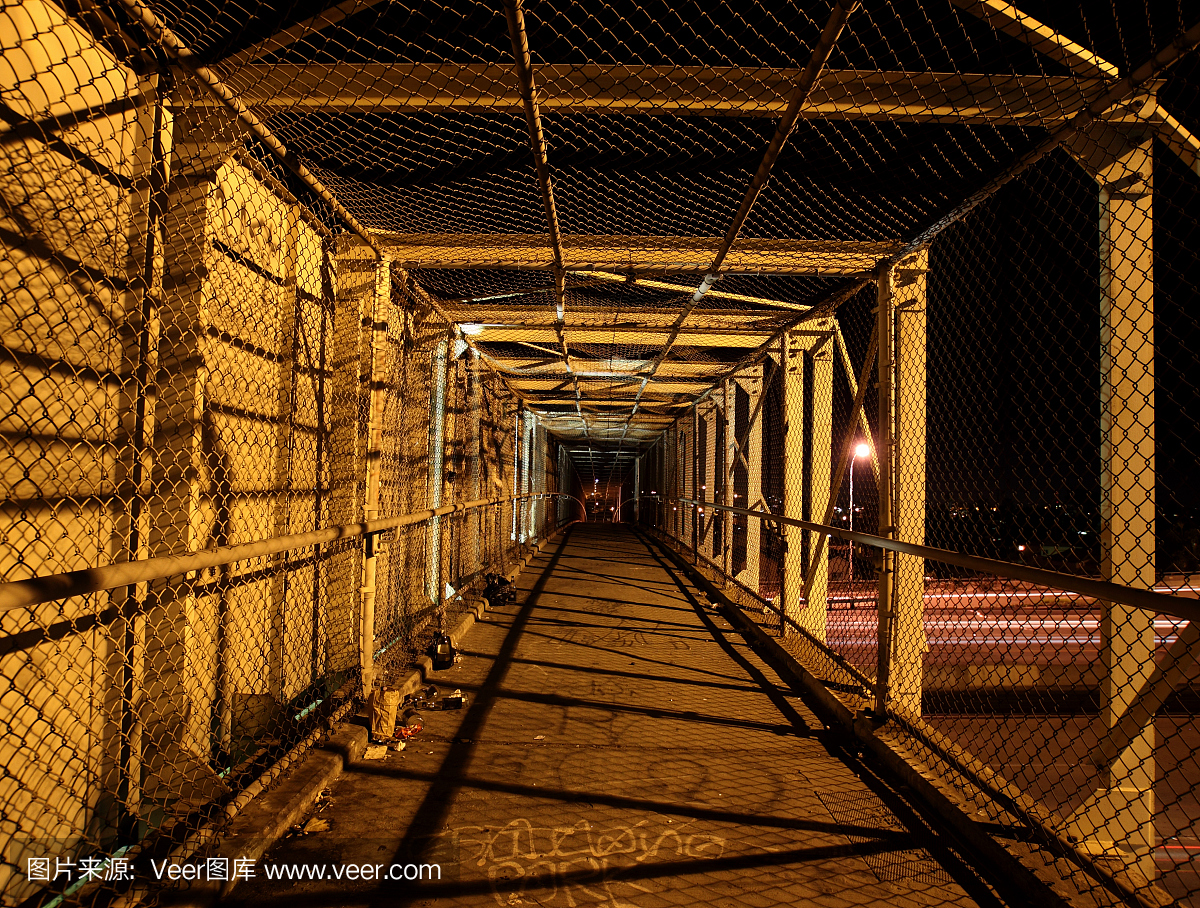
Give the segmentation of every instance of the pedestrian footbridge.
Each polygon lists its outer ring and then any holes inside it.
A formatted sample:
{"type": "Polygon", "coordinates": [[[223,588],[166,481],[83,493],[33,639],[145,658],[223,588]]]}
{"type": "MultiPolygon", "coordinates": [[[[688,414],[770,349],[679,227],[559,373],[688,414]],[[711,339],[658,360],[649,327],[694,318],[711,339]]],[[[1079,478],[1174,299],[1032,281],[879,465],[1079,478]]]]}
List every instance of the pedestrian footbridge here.
{"type": "Polygon", "coordinates": [[[1020,905],[1020,891],[974,853],[891,772],[800,685],[786,666],[774,667],[723,604],[710,600],[660,542],[628,526],[578,523],[551,539],[519,576],[517,601],[489,611],[461,640],[462,664],[429,677],[442,689],[460,688],[470,699],[464,711],[425,711],[425,727],[402,751],[352,762],[316,815],[329,829],[284,840],[262,859],[257,878],[236,888],[233,901],[248,905],[466,904],[619,905],[1020,905]],[[441,881],[281,881],[264,877],[265,866],[357,865],[439,865],[441,881]]]}
{"type": "Polygon", "coordinates": [[[1200,27],[1193,4],[1064,1],[1030,11],[999,0],[610,0],[241,0],[7,0],[0,21],[0,904],[32,908],[190,903],[685,906],[1013,904],[1200,908],[1200,496],[1200,319],[1200,27]],[[432,684],[437,689],[419,732],[405,742],[368,718],[432,684]]]}

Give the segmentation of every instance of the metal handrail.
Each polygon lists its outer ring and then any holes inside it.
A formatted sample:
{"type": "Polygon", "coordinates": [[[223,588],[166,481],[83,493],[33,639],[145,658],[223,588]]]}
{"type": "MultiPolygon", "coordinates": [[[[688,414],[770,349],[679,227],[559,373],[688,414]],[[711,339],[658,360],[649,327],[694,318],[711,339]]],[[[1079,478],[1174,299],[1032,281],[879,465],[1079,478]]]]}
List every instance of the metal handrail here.
{"type": "MultiPolygon", "coordinates": [[[[1189,623],[1127,704],[1117,720],[1109,722],[1107,732],[1082,760],[1104,773],[1145,728],[1181,677],[1177,666],[1184,653],[1194,652],[1200,637],[1200,601],[982,557],[965,554],[758,511],[687,498],[665,500],[692,507],[709,508],[796,527],[896,552],[992,573],[1185,619],[1189,623]]],[[[1126,875],[1097,860],[1071,833],[1071,820],[1036,800],[1000,772],[959,745],[921,717],[884,697],[874,713],[876,719],[891,719],[980,789],[988,794],[1014,816],[1030,824],[1057,849],[1128,904],[1160,904],[1144,900],[1126,875]]],[[[787,617],[781,608],[780,617],[806,637],[821,653],[852,669],[836,650],[787,617]]],[[[731,606],[739,605],[710,583],[713,595],[723,597],[731,606]]],[[[870,681],[855,668],[853,673],[870,688],[870,681]]],[[[721,568],[704,557],[705,561],[721,572],[721,568]]],[[[865,737],[875,739],[873,729],[865,737]]]]}
{"type": "Polygon", "coordinates": [[[907,555],[922,557],[968,569],[994,573],[1014,579],[1051,587],[1105,601],[1110,601],[1191,621],[1200,621],[1200,601],[1164,593],[1128,587],[1106,581],[1055,572],[1043,569],[873,535],[765,512],[727,506],[701,500],[681,498],[671,500],[681,504],[733,513],[822,533],[907,555]]]}
{"type": "Polygon", "coordinates": [[[403,515],[332,527],[231,546],[224,546],[191,553],[161,556],[0,583],[0,613],[53,601],[157,580],[245,560],[362,536],[368,536],[405,526],[422,523],[433,518],[507,502],[565,496],[572,497],[568,493],[546,492],[475,500],[403,515]]]}

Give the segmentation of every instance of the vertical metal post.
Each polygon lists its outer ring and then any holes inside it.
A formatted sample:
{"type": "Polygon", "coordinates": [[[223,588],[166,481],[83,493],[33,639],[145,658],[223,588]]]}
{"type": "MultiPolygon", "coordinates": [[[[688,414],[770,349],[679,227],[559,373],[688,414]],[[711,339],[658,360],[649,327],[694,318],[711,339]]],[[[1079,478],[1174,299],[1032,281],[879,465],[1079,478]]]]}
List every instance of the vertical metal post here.
{"type": "MultiPolygon", "coordinates": [[[[1092,172],[1099,184],[1101,351],[1101,567],[1103,579],[1130,587],[1152,589],[1156,576],[1155,355],[1153,241],[1153,134],[1111,130],[1091,151],[1092,172]]],[[[1156,773],[1154,717],[1151,713],[1141,731],[1107,767],[1097,790],[1071,818],[1077,836],[1117,854],[1124,853],[1150,879],[1155,875],[1154,785],[1156,773]]],[[[1100,665],[1103,671],[1103,720],[1106,730],[1113,728],[1155,669],[1155,641],[1152,612],[1102,601],[1100,665]]]]}
{"type": "MultiPolygon", "coordinates": [[[[144,206],[144,224],[130,224],[133,233],[140,225],[144,239],[144,254],[138,268],[142,289],[139,307],[136,376],[136,398],[133,403],[132,460],[129,465],[127,551],[129,561],[149,557],[150,516],[148,502],[153,486],[156,385],[161,327],[158,299],[162,292],[164,261],[163,219],[167,209],[174,118],[167,109],[156,76],[146,86],[150,102],[142,113],[138,128],[151,134],[139,136],[141,148],[149,148],[149,159],[145,161],[148,190],[144,197],[133,199],[134,207],[144,206]]],[[[127,587],[123,620],[114,625],[120,662],[117,671],[120,705],[118,728],[118,836],[123,843],[140,840],[143,731],[138,709],[145,668],[145,619],[143,608],[148,591],[145,584],[127,587]]]]}
{"type": "MultiPolygon", "coordinates": [[[[386,341],[391,289],[390,261],[384,257],[376,263],[374,302],[368,320],[368,347],[364,373],[367,406],[364,519],[369,522],[379,515],[379,492],[381,475],[383,390],[384,346],[386,341]]],[[[363,696],[368,697],[373,689],[377,555],[377,536],[369,533],[364,540],[364,553],[360,594],[360,664],[363,696]]]]}
{"type": "MultiPolygon", "coordinates": [[[[806,409],[810,420],[805,429],[809,439],[807,471],[809,494],[806,511],[809,520],[824,521],[830,499],[833,417],[833,353],[832,334],[827,334],[811,342],[808,353],[809,405],[806,409]]],[[[806,560],[808,575],[805,579],[803,595],[806,627],[820,640],[826,641],[828,610],[828,547],[822,534],[811,532],[807,534],[808,550],[806,560]]],[[[830,327],[827,320],[817,323],[823,328],[830,327]]]]}
{"type": "MultiPolygon", "coordinates": [[[[326,492],[331,490],[332,476],[326,460],[331,442],[326,404],[330,322],[336,303],[335,277],[329,247],[322,250],[321,273],[322,298],[320,304],[320,315],[317,364],[317,383],[315,404],[317,425],[314,474],[314,507],[313,526],[321,526],[325,524],[326,492]]],[[[315,684],[322,673],[322,605],[323,599],[321,547],[315,544],[312,551],[314,566],[313,570],[309,684],[315,684]]]]}
{"type": "MultiPolygon", "coordinates": [[[[710,413],[702,420],[703,424],[704,445],[701,463],[701,471],[703,500],[710,504],[720,504],[721,456],[721,416],[716,401],[717,396],[715,392],[706,401],[710,413]]],[[[717,519],[720,513],[710,508],[701,523],[701,551],[708,560],[720,566],[720,557],[717,551],[717,538],[719,531],[717,519]]]]}
{"type": "MultiPolygon", "coordinates": [[[[722,504],[727,507],[734,506],[733,491],[733,471],[736,460],[735,432],[736,424],[732,392],[733,380],[728,378],[723,383],[722,391],[724,419],[720,422],[723,429],[720,441],[722,454],[722,504]]],[[[730,577],[733,516],[729,511],[723,511],[720,516],[723,525],[722,538],[722,585],[727,585],[730,577]]]]}
{"type": "Polygon", "coordinates": [[[679,506],[676,501],[683,493],[683,488],[679,484],[680,471],[679,466],[684,453],[679,443],[683,433],[679,426],[678,415],[668,431],[671,435],[671,462],[667,469],[671,471],[667,478],[670,484],[661,490],[664,497],[664,510],[662,516],[670,529],[670,534],[678,539],[683,533],[682,526],[679,522],[680,515],[679,506]],[[666,510],[667,501],[671,501],[671,511],[666,510]]]}
{"type": "MultiPolygon", "coordinates": [[[[803,520],[804,458],[804,401],[805,391],[804,348],[795,335],[788,331],[781,360],[784,406],[783,512],[785,517],[803,520]]],[[[784,622],[783,632],[786,637],[796,633],[792,622],[803,627],[806,621],[805,603],[802,596],[804,581],[802,532],[795,528],[784,527],[783,532],[784,544],[781,604],[782,613],[788,620],[784,622]]]]}
{"type": "MultiPolygon", "coordinates": [[[[459,417],[461,406],[457,377],[458,361],[454,339],[448,337],[444,379],[444,424],[442,446],[439,503],[453,502],[454,489],[451,479],[452,470],[447,467],[455,465],[455,451],[459,429],[459,417]]],[[[439,607],[439,623],[444,615],[447,587],[455,562],[455,529],[460,515],[453,514],[440,521],[440,557],[437,563],[437,591],[439,607]]]]}
{"type": "MultiPolygon", "coordinates": [[[[280,304],[281,328],[279,334],[277,404],[279,417],[275,440],[275,488],[281,490],[274,495],[274,536],[290,535],[295,500],[293,476],[296,444],[298,357],[300,349],[301,323],[303,316],[303,299],[300,289],[302,223],[299,206],[289,205],[285,210],[286,225],[282,261],[284,265],[285,288],[290,292],[291,300],[280,304]]],[[[293,553],[283,552],[274,559],[279,571],[270,586],[270,619],[268,669],[268,691],[275,704],[281,704],[287,695],[288,602],[293,572],[287,569],[293,553]]]]}
{"type": "MultiPolygon", "coordinates": [[[[483,464],[482,415],[482,386],[480,374],[479,352],[473,347],[469,350],[468,371],[470,416],[469,420],[470,434],[469,446],[470,476],[467,498],[477,500],[482,497],[483,464]]],[[[472,570],[479,571],[483,569],[484,559],[483,549],[485,509],[475,509],[470,517],[472,555],[473,559],[472,570]]]]}
{"type": "MultiPolygon", "coordinates": [[[[681,426],[681,421],[678,417],[674,424],[675,450],[674,473],[672,491],[672,496],[675,500],[686,494],[686,432],[681,426]]],[[[682,542],[684,534],[684,520],[687,510],[681,510],[679,504],[674,504],[672,513],[674,526],[674,536],[682,542]]]]}
{"type": "Polygon", "coordinates": [[[640,523],[641,472],[642,458],[637,457],[634,462],[634,477],[633,492],[634,500],[633,505],[634,523],[640,523]]]}
{"type": "MultiPolygon", "coordinates": [[[[519,514],[517,507],[522,472],[521,453],[522,448],[521,433],[522,411],[518,408],[514,414],[513,439],[513,463],[512,484],[509,490],[509,504],[511,511],[510,524],[511,522],[510,543],[518,540],[519,534],[518,530],[519,514]]],[[[501,557],[502,564],[505,558],[501,557]]]]}
{"type": "MultiPolygon", "coordinates": [[[[701,501],[699,478],[699,419],[698,406],[694,406],[692,411],[693,421],[692,444],[693,449],[692,454],[693,465],[691,487],[692,493],[691,497],[695,501],[701,501]]],[[[699,563],[699,528],[700,512],[697,505],[693,504],[692,511],[692,546],[694,563],[699,563]]]]}
{"type": "MultiPolygon", "coordinates": [[[[736,398],[739,388],[747,394],[747,411],[751,422],[747,427],[735,426],[735,438],[740,434],[743,438],[742,449],[739,453],[745,460],[745,500],[734,499],[735,504],[740,507],[758,510],[761,502],[762,468],[762,408],[761,397],[765,390],[763,384],[764,369],[759,366],[740,373],[735,380],[734,394],[735,398],[734,410],[736,415],[736,398]]],[[[741,518],[741,524],[744,532],[745,560],[742,570],[735,573],[736,578],[753,591],[758,592],[760,580],[761,519],[741,518]]]]}
{"type": "MultiPolygon", "coordinates": [[[[537,490],[537,463],[534,444],[537,427],[537,415],[531,411],[526,411],[524,420],[525,468],[524,488],[522,494],[532,496],[537,490]]],[[[531,498],[526,498],[522,504],[523,526],[523,536],[527,544],[532,544],[536,536],[536,528],[534,518],[534,512],[537,502],[531,498]]]]}
{"type": "MultiPolygon", "coordinates": [[[[446,382],[449,341],[443,337],[436,346],[432,357],[431,380],[433,384],[433,396],[428,445],[429,456],[428,461],[427,497],[429,509],[439,508],[442,503],[446,406],[446,382]]],[[[429,524],[427,540],[426,596],[434,606],[441,600],[441,534],[440,517],[434,517],[429,524]]]]}
{"type": "MultiPolygon", "coordinates": [[[[893,347],[892,390],[895,434],[892,440],[891,469],[894,538],[917,544],[925,544],[926,495],[927,373],[927,280],[928,250],[923,250],[898,264],[893,282],[893,347]]],[[[911,555],[893,554],[892,611],[894,615],[889,697],[892,708],[917,717],[922,711],[924,661],[928,646],[924,625],[925,559],[911,555]]]]}
{"type": "MultiPolygon", "coordinates": [[[[892,382],[894,348],[893,303],[893,269],[887,266],[878,276],[877,300],[878,370],[878,441],[876,446],[880,465],[879,482],[879,536],[894,538],[893,513],[893,430],[894,408],[892,382]]],[[[878,581],[878,644],[875,701],[875,710],[881,716],[885,715],[889,696],[894,611],[892,602],[894,554],[887,550],[880,550],[881,560],[878,581]]]]}

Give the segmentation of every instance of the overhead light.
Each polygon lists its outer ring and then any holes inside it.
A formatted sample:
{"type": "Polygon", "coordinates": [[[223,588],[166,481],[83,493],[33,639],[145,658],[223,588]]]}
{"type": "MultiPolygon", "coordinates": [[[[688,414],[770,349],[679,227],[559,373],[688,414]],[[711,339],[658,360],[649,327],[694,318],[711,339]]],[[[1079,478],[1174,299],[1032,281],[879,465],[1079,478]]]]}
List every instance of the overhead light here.
{"type": "Polygon", "coordinates": [[[473,323],[464,323],[459,325],[459,330],[464,334],[470,336],[476,336],[482,333],[484,329],[483,324],[473,323]]]}

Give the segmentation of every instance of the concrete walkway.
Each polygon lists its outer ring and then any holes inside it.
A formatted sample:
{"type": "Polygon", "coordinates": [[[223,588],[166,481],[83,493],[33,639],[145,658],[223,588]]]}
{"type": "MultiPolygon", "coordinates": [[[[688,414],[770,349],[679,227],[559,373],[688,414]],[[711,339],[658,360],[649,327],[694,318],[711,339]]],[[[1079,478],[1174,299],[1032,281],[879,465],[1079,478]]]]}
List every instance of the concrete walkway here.
{"type": "Polygon", "coordinates": [[[332,790],[332,801],[320,814],[330,829],[281,841],[233,896],[239,904],[304,906],[387,905],[691,906],[997,905],[1003,902],[944,836],[932,831],[906,798],[853,753],[851,740],[828,729],[644,538],[621,526],[578,525],[550,544],[522,574],[517,604],[493,611],[467,637],[462,665],[434,679],[444,689],[460,688],[472,698],[466,711],[426,713],[426,731],[403,753],[354,764],[332,790]],[[441,883],[367,880],[278,881],[264,877],[301,864],[322,865],[327,877],[349,864],[372,865],[372,875],[409,862],[440,864],[441,883]]]}

